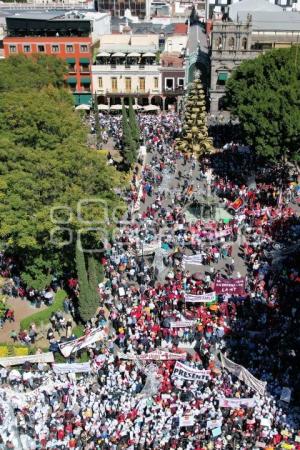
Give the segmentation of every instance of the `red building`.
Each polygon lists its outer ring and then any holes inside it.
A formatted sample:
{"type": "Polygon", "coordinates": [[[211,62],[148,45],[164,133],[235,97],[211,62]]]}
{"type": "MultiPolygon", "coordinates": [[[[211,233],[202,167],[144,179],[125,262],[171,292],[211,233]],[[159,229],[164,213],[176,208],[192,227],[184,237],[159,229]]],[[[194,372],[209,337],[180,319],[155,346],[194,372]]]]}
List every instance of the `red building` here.
{"type": "Polygon", "coordinates": [[[32,18],[29,13],[24,17],[6,17],[7,29],[7,35],[3,40],[5,57],[20,54],[30,55],[40,53],[57,56],[65,61],[68,67],[68,74],[66,78],[66,83],[74,94],[75,104],[90,104],[92,97],[92,78],[91,74],[92,58],[92,40],[90,36],[91,28],[90,20],[70,20],[63,17],[57,17],[57,12],[54,17],[49,18],[54,13],[46,13],[46,18],[32,18]]]}

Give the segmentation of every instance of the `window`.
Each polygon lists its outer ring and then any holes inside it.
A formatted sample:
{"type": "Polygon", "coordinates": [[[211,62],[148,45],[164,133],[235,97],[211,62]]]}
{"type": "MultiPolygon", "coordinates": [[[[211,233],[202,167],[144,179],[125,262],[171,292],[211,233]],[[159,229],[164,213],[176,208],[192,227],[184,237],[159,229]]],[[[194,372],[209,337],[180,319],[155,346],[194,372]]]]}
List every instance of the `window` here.
{"type": "Polygon", "coordinates": [[[24,45],[24,48],[23,46],[24,53],[30,53],[31,50],[31,46],[29,45],[24,45]]]}
{"type": "Polygon", "coordinates": [[[177,80],[178,86],[179,88],[183,88],[184,86],[184,78],[178,78],[177,80]]]}
{"type": "Polygon", "coordinates": [[[37,48],[38,52],[45,52],[45,46],[43,45],[38,45],[37,48]]]}
{"type": "Polygon", "coordinates": [[[117,78],[116,77],[112,77],[111,80],[112,93],[113,92],[117,92],[118,88],[117,82],[117,78]]]}
{"type": "Polygon", "coordinates": [[[104,78],[100,77],[98,79],[98,86],[101,90],[103,87],[103,79],[104,78]]]}
{"type": "Polygon", "coordinates": [[[142,92],[146,91],[145,90],[145,78],[143,77],[144,78],[139,78],[139,90],[142,92]]]}
{"type": "Polygon", "coordinates": [[[80,47],[80,51],[83,52],[81,53],[88,52],[88,46],[86,45],[81,45],[80,47]]]}
{"type": "Polygon", "coordinates": [[[52,53],[58,53],[59,51],[59,45],[52,45],[52,53]]]}
{"type": "Polygon", "coordinates": [[[218,50],[222,50],[222,38],[220,37],[218,37],[215,42],[216,48],[218,50]]]}
{"type": "Polygon", "coordinates": [[[15,45],[10,45],[9,48],[9,52],[12,53],[16,53],[17,50],[15,45]]]}
{"type": "Polygon", "coordinates": [[[166,78],[165,81],[165,86],[166,90],[173,90],[174,88],[174,78],[166,78]]]}
{"type": "Polygon", "coordinates": [[[233,37],[231,37],[228,42],[229,48],[230,50],[234,50],[234,47],[235,41],[233,37]]]}
{"type": "Polygon", "coordinates": [[[131,92],[131,79],[130,77],[126,77],[125,80],[125,89],[127,93],[130,92],[131,92]]]}
{"type": "Polygon", "coordinates": [[[74,51],[74,47],[72,46],[74,45],[68,44],[66,46],[66,52],[69,53],[73,53],[74,51]]]}
{"type": "Polygon", "coordinates": [[[242,48],[243,50],[247,50],[247,38],[244,37],[242,40],[242,48]]]}
{"type": "Polygon", "coordinates": [[[159,81],[158,77],[154,77],[154,89],[158,89],[159,87],[159,81]]]}

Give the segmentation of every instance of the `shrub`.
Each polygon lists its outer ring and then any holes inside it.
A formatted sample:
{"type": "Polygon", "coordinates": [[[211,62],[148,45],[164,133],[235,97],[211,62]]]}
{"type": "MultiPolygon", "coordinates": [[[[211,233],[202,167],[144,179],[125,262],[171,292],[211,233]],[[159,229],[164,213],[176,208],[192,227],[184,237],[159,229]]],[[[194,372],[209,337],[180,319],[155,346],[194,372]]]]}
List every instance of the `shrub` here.
{"type": "Polygon", "coordinates": [[[66,292],[64,290],[60,290],[56,292],[55,298],[53,304],[46,309],[36,313],[23,319],[20,323],[20,326],[21,330],[28,329],[33,322],[36,326],[40,326],[41,324],[46,323],[48,322],[53,312],[64,309],[63,308],[63,301],[66,296],[66,292]]]}

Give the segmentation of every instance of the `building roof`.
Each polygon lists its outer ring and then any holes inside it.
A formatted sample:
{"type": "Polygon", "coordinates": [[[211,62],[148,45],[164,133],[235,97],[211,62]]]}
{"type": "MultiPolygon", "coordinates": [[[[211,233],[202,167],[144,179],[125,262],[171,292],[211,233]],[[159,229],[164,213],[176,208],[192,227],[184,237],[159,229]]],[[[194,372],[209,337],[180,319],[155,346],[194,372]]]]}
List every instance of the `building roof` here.
{"type": "Polygon", "coordinates": [[[102,13],[94,11],[80,10],[47,10],[43,9],[39,10],[26,10],[8,11],[4,10],[3,12],[5,16],[15,19],[40,20],[54,21],[83,20],[90,20],[88,21],[98,20],[103,17],[108,15],[106,13],[102,13]]]}
{"type": "Polygon", "coordinates": [[[229,17],[230,17],[234,20],[236,20],[236,16],[240,14],[240,13],[244,11],[250,13],[256,11],[265,12],[282,11],[282,8],[280,6],[272,4],[267,0],[242,0],[230,5],[229,8],[229,17]]]}
{"type": "Polygon", "coordinates": [[[179,52],[165,52],[161,54],[161,63],[163,67],[172,67],[181,68],[183,67],[184,59],[180,54],[179,52]]]}
{"type": "MultiPolygon", "coordinates": [[[[282,31],[280,32],[289,31],[300,31],[300,12],[291,12],[280,10],[282,11],[271,11],[267,12],[261,11],[257,11],[251,12],[243,11],[239,13],[238,18],[240,21],[245,22],[247,19],[248,14],[250,14],[252,18],[252,27],[253,31],[282,31]]],[[[235,19],[232,17],[233,20],[237,20],[235,19]]]]}
{"type": "Polygon", "coordinates": [[[104,35],[100,37],[100,51],[114,52],[116,51],[123,52],[127,53],[136,51],[139,52],[154,52],[158,51],[159,47],[158,42],[159,38],[158,34],[154,35],[149,34],[147,35],[139,35],[117,34],[111,35],[104,35]]]}

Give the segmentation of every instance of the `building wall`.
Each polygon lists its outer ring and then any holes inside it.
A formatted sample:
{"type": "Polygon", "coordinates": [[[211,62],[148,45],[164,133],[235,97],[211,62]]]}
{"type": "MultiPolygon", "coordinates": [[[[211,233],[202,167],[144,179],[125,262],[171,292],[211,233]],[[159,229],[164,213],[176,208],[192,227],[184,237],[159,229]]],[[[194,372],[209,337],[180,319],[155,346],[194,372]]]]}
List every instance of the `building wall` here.
{"type": "Polygon", "coordinates": [[[92,58],[91,47],[92,39],[89,37],[5,37],[3,41],[4,45],[4,54],[6,58],[12,55],[23,54],[29,56],[33,54],[39,53],[56,56],[66,61],[73,58],[75,61],[74,65],[69,64],[69,72],[67,78],[65,79],[76,78],[76,84],[70,84],[70,90],[78,92],[91,92],[91,85],[83,84],[83,80],[89,78],[91,79],[91,70],[92,58]],[[79,59],[89,59],[89,64],[81,64],[79,59]],[[41,48],[38,46],[43,46],[44,51],[40,53],[41,48]]]}
{"type": "Polygon", "coordinates": [[[110,12],[112,16],[124,17],[126,9],[130,9],[133,16],[137,16],[144,19],[147,13],[147,9],[146,0],[95,0],[97,4],[97,10],[100,12],[110,12]]]}
{"type": "Polygon", "coordinates": [[[164,93],[171,95],[177,95],[184,92],[184,85],[185,71],[186,70],[182,69],[175,68],[172,70],[169,68],[162,68],[161,71],[161,82],[162,80],[161,91],[164,93]],[[169,86],[168,80],[172,80],[173,84],[173,89],[169,86]]]}
{"type": "Polygon", "coordinates": [[[130,71],[123,66],[118,66],[112,71],[108,65],[108,67],[100,65],[95,65],[92,67],[93,87],[93,92],[101,96],[108,95],[112,97],[125,96],[141,96],[156,95],[160,94],[161,82],[161,75],[159,71],[159,66],[155,65],[145,67],[145,69],[141,70],[136,66],[131,66],[130,71]],[[116,79],[117,86],[114,88],[112,79],[116,79]],[[144,89],[142,89],[143,83],[140,79],[144,79],[144,89]],[[101,79],[99,84],[99,78],[101,79]]]}
{"type": "Polygon", "coordinates": [[[101,35],[111,34],[111,18],[110,14],[103,14],[102,17],[95,17],[94,21],[93,19],[92,21],[92,25],[93,29],[91,34],[93,42],[97,41],[101,35]]]}
{"type": "Polygon", "coordinates": [[[221,104],[225,93],[225,86],[226,82],[225,77],[228,79],[234,69],[240,65],[243,61],[255,58],[268,49],[288,47],[297,42],[299,34],[298,32],[292,33],[261,32],[253,31],[251,22],[244,24],[238,24],[231,22],[214,22],[211,37],[211,69],[210,92],[210,111],[213,115],[223,108],[221,104]]]}
{"type": "Polygon", "coordinates": [[[165,51],[169,53],[176,52],[180,53],[182,51],[186,48],[187,43],[187,39],[188,39],[186,35],[181,36],[177,35],[167,36],[165,43],[165,51]]]}

